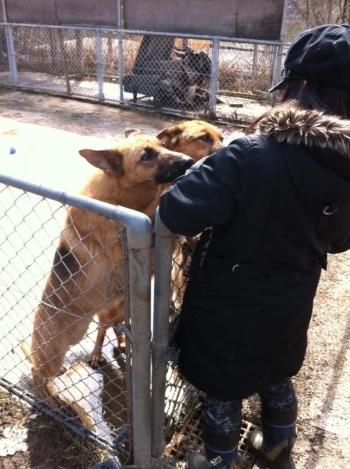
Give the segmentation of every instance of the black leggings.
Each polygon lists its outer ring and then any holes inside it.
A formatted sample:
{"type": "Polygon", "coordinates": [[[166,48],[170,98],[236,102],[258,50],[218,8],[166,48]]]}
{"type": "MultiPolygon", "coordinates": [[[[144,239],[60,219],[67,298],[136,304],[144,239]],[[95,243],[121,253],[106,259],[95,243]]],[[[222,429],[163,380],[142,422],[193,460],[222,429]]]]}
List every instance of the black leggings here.
{"type": "MultiPolygon", "coordinates": [[[[242,400],[224,401],[209,395],[206,395],[204,411],[204,422],[208,428],[217,433],[227,435],[233,432],[241,426],[242,412],[242,400]]],[[[287,409],[292,407],[296,404],[297,399],[293,384],[290,378],[275,381],[270,383],[258,392],[262,404],[267,407],[275,409],[287,409]]]]}

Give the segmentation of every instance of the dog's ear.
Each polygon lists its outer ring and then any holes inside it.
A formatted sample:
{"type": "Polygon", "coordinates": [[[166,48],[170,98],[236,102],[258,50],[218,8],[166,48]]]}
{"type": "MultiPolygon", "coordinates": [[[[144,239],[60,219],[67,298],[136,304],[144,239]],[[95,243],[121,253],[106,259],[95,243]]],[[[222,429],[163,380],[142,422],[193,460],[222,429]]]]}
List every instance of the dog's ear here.
{"type": "Polygon", "coordinates": [[[167,149],[175,139],[177,137],[182,133],[182,129],[177,125],[175,125],[162,130],[157,136],[157,137],[162,143],[167,149]]]}
{"type": "Polygon", "coordinates": [[[104,171],[111,172],[118,174],[123,174],[123,165],[122,167],[123,159],[123,155],[116,150],[117,149],[99,150],[84,149],[79,151],[79,154],[85,158],[90,164],[104,171]]]}
{"type": "Polygon", "coordinates": [[[125,132],[125,137],[129,137],[131,135],[139,135],[145,133],[142,130],[138,129],[126,129],[125,132]]]}

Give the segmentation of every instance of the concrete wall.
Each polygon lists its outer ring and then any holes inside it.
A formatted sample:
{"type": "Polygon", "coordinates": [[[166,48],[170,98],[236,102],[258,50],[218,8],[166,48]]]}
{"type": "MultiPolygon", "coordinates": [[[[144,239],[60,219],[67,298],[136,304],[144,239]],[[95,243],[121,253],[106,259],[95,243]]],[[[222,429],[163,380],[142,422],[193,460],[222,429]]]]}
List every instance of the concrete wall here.
{"type": "Polygon", "coordinates": [[[219,36],[225,36],[233,38],[242,38],[276,40],[280,39],[280,33],[284,0],[278,0],[196,0],[124,0],[124,28],[129,29],[136,29],[152,31],[219,36]]]}
{"type": "MultiPolygon", "coordinates": [[[[13,23],[25,23],[49,25],[63,25],[112,26],[116,27],[118,23],[117,0],[20,0],[5,0],[7,21],[13,23]]],[[[4,22],[5,16],[3,10],[2,4],[0,4],[0,20],[4,22]]]]}
{"type": "MultiPolygon", "coordinates": [[[[280,36],[284,0],[150,0],[123,0],[123,25],[125,29],[216,36],[224,36],[232,38],[245,38],[267,40],[278,40],[280,36]]],[[[114,27],[118,26],[118,0],[29,0],[5,0],[6,16],[0,3],[0,22],[7,18],[7,22],[40,24],[49,25],[110,26],[114,27]]]]}

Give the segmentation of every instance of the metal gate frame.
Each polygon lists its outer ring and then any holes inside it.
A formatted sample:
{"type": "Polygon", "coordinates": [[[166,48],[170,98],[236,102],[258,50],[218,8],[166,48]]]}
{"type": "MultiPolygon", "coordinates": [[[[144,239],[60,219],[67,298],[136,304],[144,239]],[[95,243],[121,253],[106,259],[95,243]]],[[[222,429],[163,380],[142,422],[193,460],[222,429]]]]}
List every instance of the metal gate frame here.
{"type": "Polygon", "coordinates": [[[81,209],[93,212],[122,224],[126,231],[129,256],[130,300],[130,316],[132,324],[132,329],[128,334],[132,344],[132,363],[131,372],[132,380],[133,436],[134,463],[142,468],[149,469],[151,460],[151,436],[149,430],[151,423],[150,372],[151,328],[150,302],[151,294],[151,259],[152,227],[150,219],[142,213],[122,207],[116,206],[86,197],[63,192],[4,174],[0,174],[0,183],[65,204],[77,207],[81,209]]]}

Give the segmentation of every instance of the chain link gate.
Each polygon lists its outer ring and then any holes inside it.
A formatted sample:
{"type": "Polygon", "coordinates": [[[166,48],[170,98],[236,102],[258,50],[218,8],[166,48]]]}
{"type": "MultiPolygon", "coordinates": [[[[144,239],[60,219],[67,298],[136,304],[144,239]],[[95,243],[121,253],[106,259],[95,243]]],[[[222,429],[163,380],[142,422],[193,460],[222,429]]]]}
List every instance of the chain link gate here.
{"type": "MultiPolygon", "coordinates": [[[[197,238],[188,239],[177,236],[170,232],[161,221],[157,211],[155,228],[156,233],[155,291],[154,308],[152,354],[152,455],[155,459],[164,455],[184,463],[188,452],[195,451],[203,451],[202,428],[202,419],[204,400],[204,394],[196,389],[180,376],[173,364],[176,360],[176,350],[172,340],[181,311],[181,304],[186,285],[187,270],[194,247],[197,238]]],[[[247,439],[248,433],[257,427],[250,422],[243,420],[238,448],[238,456],[237,467],[244,469],[252,469],[256,459],[247,446],[247,439]]]]}
{"type": "MultiPolygon", "coordinates": [[[[0,287],[1,309],[0,313],[1,329],[0,385],[27,402],[65,424],[80,435],[116,456],[122,465],[134,463],[147,468],[150,462],[150,267],[151,231],[149,218],[140,213],[94,200],[57,191],[0,174],[0,238],[1,266],[0,287]],[[49,330],[51,320],[54,324],[52,336],[43,341],[36,353],[47,352],[59,339],[65,353],[65,342],[75,343],[64,355],[63,368],[58,376],[46,379],[46,385],[56,404],[53,409],[44,398],[38,399],[32,377],[31,360],[33,356],[30,347],[33,335],[33,312],[45,307],[54,307],[55,293],[45,297],[42,293],[47,286],[47,278],[54,284],[51,269],[60,237],[69,232],[69,225],[62,231],[63,222],[69,206],[81,209],[80,216],[86,216],[86,224],[97,213],[101,224],[106,224],[115,244],[122,250],[121,264],[113,266],[111,271],[123,270],[122,285],[112,285],[112,290],[105,285],[114,278],[111,272],[101,272],[99,283],[88,275],[98,263],[98,256],[109,248],[100,239],[101,253],[95,253],[87,263],[79,266],[90,283],[81,294],[87,300],[90,289],[100,288],[100,304],[110,300],[106,295],[122,294],[125,302],[122,330],[125,335],[125,350],[118,350],[112,327],[108,329],[103,348],[103,359],[97,368],[89,367],[89,358],[95,343],[99,320],[92,308],[88,319],[84,310],[78,315],[69,304],[65,313],[58,305],[52,320],[45,317],[43,324],[49,330]],[[69,337],[73,330],[80,331],[77,338],[69,337]]],[[[43,358],[40,367],[48,370],[48,363],[43,358]]],[[[78,303],[71,288],[72,304],[78,303]]],[[[73,278],[77,273],[70,272],[73,278]]],[[[64,282],[69,291],[68,282],[64,282]]],[[[73,266],[67,261],[66,266],[73,266]]]]}

